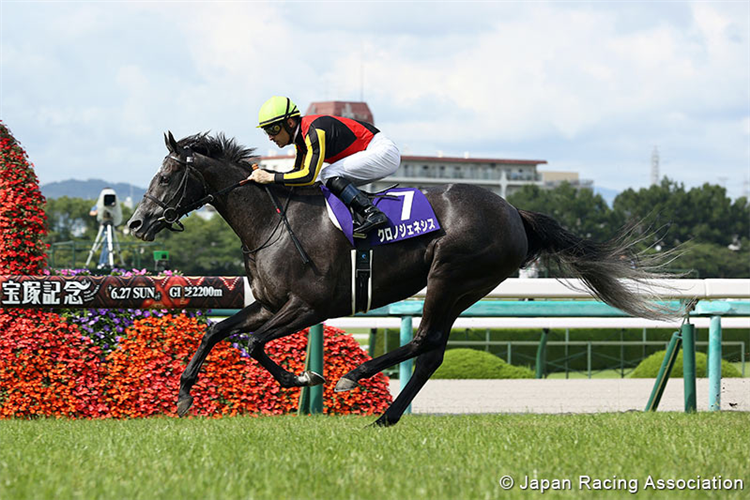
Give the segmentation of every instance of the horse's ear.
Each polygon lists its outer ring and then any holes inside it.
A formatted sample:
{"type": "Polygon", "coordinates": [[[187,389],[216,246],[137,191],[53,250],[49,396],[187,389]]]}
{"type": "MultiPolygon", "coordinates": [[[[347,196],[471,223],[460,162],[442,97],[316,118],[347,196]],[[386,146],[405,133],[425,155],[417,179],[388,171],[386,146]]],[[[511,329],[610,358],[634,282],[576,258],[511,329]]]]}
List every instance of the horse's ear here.
{"type": "Polygon", "coordinates": [[[168,150],[172,153],[177,153],[180,149],[171,131],[167,131],[169,132],[165,135],[165,144],[168,150]]]}

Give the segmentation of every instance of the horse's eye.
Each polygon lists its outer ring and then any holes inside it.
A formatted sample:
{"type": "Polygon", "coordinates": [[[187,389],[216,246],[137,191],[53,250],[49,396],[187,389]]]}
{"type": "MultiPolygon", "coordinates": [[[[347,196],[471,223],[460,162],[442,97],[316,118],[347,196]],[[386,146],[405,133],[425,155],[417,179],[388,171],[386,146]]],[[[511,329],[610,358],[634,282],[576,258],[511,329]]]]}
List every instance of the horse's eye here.
{"type": "Polygon", "coordinates": [[[168,184],[169,180],[169,176],[165,175],[160,175],[159,178],[159,183],[162,184],[168,184]]]}

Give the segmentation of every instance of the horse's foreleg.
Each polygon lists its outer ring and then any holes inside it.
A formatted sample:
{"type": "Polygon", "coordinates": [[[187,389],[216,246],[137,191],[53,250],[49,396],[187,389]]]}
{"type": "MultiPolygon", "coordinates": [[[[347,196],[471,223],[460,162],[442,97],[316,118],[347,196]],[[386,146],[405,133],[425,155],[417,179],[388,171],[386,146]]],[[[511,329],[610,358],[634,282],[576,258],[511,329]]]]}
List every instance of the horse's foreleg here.
{"type": "Polygon", "coordinates": [[[280,386],[284,388],[314,386],[325,383],[325,379],[322,375],[312,371],[304,371],[301,375],[297,375],[282,368],[267,355],[262,347],[256,347],[251,355],[255,359],[279,382],[280,386]]]}
{"type": "Polygon", "coordinates": [[[264,347],[267,342],[292,334],[319,322],[323,319],[306,303],[293,295],[288,302],[270,319],[250,335],[249,343],[250,355],[260,363],[279,383],[284,388],[320,385],[326,381],[322,375],[311,371],[306,371],[299,376],[285,370],[272,360],[264,351],[264,347]]]}
{"type": "Polygon", "coordinates": [[[211,350],[218,342],[234,334],[252,331],[259,327],[271,317],[272,313],[262,307],[259,302],[254,302],[234,315],[218,323],[211,326],[203,337],[199,346],[180,378],[180,386],[178,398],[178,416],[184,416],[192,404],[193,398],[190,394],[191,389],[197,381],[200,369],[211,350]]]}

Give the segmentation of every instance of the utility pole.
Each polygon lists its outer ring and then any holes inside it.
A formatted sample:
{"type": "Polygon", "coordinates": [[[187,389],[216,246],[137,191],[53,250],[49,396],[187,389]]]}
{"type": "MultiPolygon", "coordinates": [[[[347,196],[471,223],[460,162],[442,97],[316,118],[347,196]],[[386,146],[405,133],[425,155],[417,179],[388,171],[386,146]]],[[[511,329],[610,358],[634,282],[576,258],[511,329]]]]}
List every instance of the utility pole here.
{"type": "Polygon", "coordinates": [[[660,180],[659,165],[660,160],[659,155],[658,147],[654,146],[651,157],[651,180],[650,185],[658,185],[660,180]]]}

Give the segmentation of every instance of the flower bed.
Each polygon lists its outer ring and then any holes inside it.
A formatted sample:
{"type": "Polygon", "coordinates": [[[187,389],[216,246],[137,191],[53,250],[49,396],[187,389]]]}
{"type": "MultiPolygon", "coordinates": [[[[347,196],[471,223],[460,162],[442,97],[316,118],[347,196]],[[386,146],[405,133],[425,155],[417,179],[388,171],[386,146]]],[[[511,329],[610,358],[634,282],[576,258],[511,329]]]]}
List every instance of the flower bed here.
{"type": "Polygon", "coordinates": [[[0,271],[4,274],[31,274],[38,273],[44,268],[46,260],[46,244],[41,240],[46,233],[45,222],[46,218],[43,208],[45,200],[40,191],[37,178],[24,150],[12,135],[6,125],[0,122],[0,235],[0,271]]]}
{"type": "MultiPolygon", "coordinates": [[[[113,417],[145,417],[155,415],[175,415],[179,377],[199,344],[204,328],[197,319],[184,316],[165,315],[137,320],[116,349],[106,358],[107,374],[103,384],[108,407],[113,417]]],[[[244,353],[227,342],[221,342],[214,347],[204,364],[198,381],[190,393],[195,397],[191,413],[196,415],[211,416],[246,414],[280,414],[294,412],[298,407],[300,388],[282,389],[266,370],[244,353]]],[[[363,381],[361,390],[340,394],[334,393],[333,389],[338,378],[368,358],[353,339],[337,328],[326,327],[324,335],[325,365],[324,412],[332,414],[354,413],[369,414],[383,412],[391,401],[387,378],[381,374],[367,381],[363,381]]],[[[266,350],[269,356],[286,369],[298,373],[303,372],[308,329],[291,336],[269,343],[266,350]]]]}
{"type": "Polygon", "coordinates": [[[88,338],[80,335],[77,326],[66,323],[57,314],[35,310],[5,310],[0,315],[0,418],[16,417],[29,418],[45,416],[50,417],[92,418],[106,416],[108,412],[102,401],[101,382],[104,373],[99,348],[88,338]]]}
{"type": "MultiPolygon", "coordinates": [[[[204,317],[156,312],[134,317],[131,326],[124,327],[105,354],[97,341],[77,320],[65,319],[55,313],[31,310],[7,310],[0,312],[0,418],[66,417],[71,418],[125,418],[175,415],[180,376],[199,344],[206,327],[204,317]]],[[[199,380],[191,392],[195,399],[191,414],[214,417],[244,414],[279,414],[296,412],[301,389],[282,389],[269,373],[243,351],[242,339],[237,338],[232,342],[221,342],[213,349],[203,366],[199,380]]],[[[326,327],[324,334],[325,367],[324,412],[331,414],[373,414],[383,412],[391,402],[387,378],[381,374],[361,382],[362,389],[344,393],[334,393],[334,386],[340,376],[369,359],[353,338],[337,328],[326,327]]],[[[308,330],[290,336],[270,343],[265,347],[269,356],[286,369],[300,374],[304,369],[308,330]]]]}

